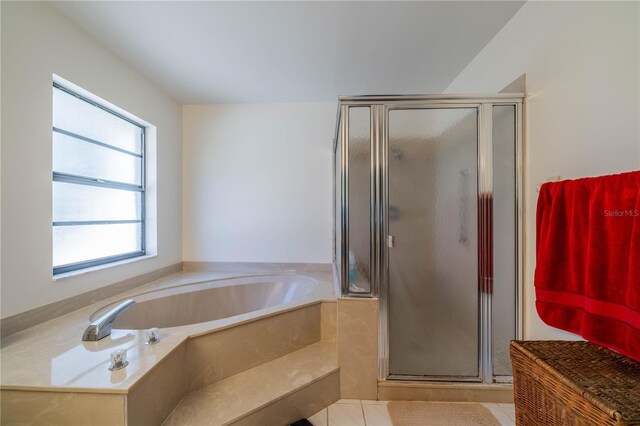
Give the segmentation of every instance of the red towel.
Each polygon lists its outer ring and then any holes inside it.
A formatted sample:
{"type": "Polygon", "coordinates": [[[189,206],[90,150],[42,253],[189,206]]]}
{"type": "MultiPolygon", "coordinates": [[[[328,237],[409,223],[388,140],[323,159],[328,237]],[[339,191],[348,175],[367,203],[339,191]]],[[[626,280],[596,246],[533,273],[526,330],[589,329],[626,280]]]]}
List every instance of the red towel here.
{"type": "Polygon", "coordinates": [[[537,209],[537,239],[536,243],[537,263],[535,274],[536,306],[540,318],[549,325],[581,335],[587,340],[612,349],[640,361],[640,170],[622,174],[542,184],[539,195],[537,209]]]}

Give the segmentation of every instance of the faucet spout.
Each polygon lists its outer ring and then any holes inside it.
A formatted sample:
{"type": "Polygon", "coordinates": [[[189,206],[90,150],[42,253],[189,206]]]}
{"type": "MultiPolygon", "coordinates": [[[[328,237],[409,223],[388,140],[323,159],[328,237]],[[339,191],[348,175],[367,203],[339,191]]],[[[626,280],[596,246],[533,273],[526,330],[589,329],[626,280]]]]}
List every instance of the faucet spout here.
{"type": "Polygon", "coordinates": [[[112,325],[120,314],[135,304],[135,300],[129,299],[119,304],[102,315],[91,323],[84,332],[82,339],[84,341],[97,341],[111,334],[112,325]]]}

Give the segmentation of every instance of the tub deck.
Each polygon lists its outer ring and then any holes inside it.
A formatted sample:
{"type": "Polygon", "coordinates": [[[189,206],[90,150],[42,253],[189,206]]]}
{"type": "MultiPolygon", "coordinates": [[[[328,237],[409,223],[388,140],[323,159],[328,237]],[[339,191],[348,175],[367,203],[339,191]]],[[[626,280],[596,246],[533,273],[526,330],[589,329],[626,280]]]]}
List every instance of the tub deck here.
{"type": "MultiPolygon", "coordinates": [[[[177,273],[15,334],[2,339],[0,354],[2,360],[0,390],[24,390],[48,392],[99,393],[126,394],[158,364],[188,339],[233,327],[259,319],[269,317],[325,301],[336,301],[332,271],[328,267],[323,269],[305,270],[297,272],[315,280],[319,283],[306,295],[290,302],[230,317],[199,323],[161,329],[161,343],[154,345],[144,345],[144,329],[114,329],[111,335],[97,342],[83,342],[80,337],[88,324],[90,315],[108,304],[144,293],[196,282],[241,276],[239,273],[194,272],[177,273]],[[129,365],[124,369],[112,372],[107,369],[110,353],[118,349],[126,349],[129,365]]],[[[297,271],[285,271],[290,274],[297,271]]]]}

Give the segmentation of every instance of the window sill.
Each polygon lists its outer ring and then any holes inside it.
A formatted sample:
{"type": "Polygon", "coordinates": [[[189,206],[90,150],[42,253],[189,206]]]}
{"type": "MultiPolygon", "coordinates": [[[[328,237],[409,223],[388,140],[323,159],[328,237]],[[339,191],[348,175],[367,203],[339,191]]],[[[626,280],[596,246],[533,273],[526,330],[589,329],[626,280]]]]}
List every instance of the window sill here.
{"type": "Polygon", "coordinates": [[[58,274],[53,276],[53,280],[54,282],[76,277],[87,274],[108,269],[109,269],[127,264],[141,261],[157,257],[157,254],[147,254],[145,255],[110,263],[96,266],[79,270],[58,274]]]}

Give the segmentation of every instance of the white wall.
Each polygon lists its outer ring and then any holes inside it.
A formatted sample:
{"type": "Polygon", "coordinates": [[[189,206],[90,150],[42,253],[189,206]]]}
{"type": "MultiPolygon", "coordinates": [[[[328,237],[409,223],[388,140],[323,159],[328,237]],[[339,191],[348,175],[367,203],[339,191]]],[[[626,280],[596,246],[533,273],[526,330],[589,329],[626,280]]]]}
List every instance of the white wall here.
{"type": "Polygon", "coordinates": [[[527,83],[526,118],[525,227],[526,231],[525,286],[525,337],[532,339],[571,338],[575,336],[546,326],[539,318],[534,306],[533,275],[535,264],[535,209],[537,197],[536,186],[552,176],[559,175],[563,178],[574,178],[622,172],[640,169],[640,4],[636,2],[536,2],[529,1],[447,88],[448,93],[495,93],[525,72],[527,83]]]}
{"type": "Polygon", "coordinates": [[[37,2],[1,2],[1,102],[2,112],[1,145],[2,263],[1,268],[2,318],[33,308],[91,290],[181,261],[181,106],[160,89],[49,5],[37,2]],[[52,279],[51,195],[52,151],[52,74],[58,75],[137,116],[157,127],[157,235],[158,253],[156,257],[56,281],[52,279]]]}
{"type": "Polygon", "coordinates": [[[183,107],[183,192],[184,196],[183,219],[183,260],[188,261],[291,262],[331,262],[332,251],[332,142],[335,123],[336,103],[288,103],[273,104],[187,105],[183,107]]]}

